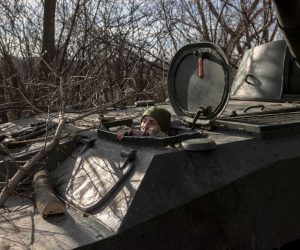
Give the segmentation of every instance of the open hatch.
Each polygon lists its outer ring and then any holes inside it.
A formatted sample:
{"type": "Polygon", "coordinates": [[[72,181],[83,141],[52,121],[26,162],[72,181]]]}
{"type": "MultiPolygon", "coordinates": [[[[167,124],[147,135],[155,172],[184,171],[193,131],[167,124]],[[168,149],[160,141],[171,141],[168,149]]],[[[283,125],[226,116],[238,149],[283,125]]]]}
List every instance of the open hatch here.
{"type": "Polygon", "coordinates": [[[122,141],[117,141],[115,133],[109,129],[116,126],[125,125],[131,127],[133,123],[128,119],[112,122],[102,123],[98,130],[99,137],[131,146],[163,146],[172,145],[196,138],[202,138],[205,136],[203,132],[196,129],[194,125],[205,125],[209,124],[217,118],[224,109],[228,100],[230,87],[229,81],[228,62],[222,50],[217,46],[208,42],[192,44],[183,47],[176,53],[170,65],[168,79],[168,92],[171,105],[177,116],[187,124],[186,128],[179,128],[171,127],[168,137],[163,138],[147,137],[125,136],[122,141]]]}
{"type": "Polygon", "coordinates": [[[281,137],[291,136],[300,134],[300,109],[296,102],[300,100],[299,82],[300,70],[296,65],[295,61],[291,56],[285,40],[271,42],[256,47],[246,51],[232,85],[231,94],[231,103],[232,111],[231,115],[218,119],[216,124],[229,128],[243,130],[258,134],[265,139],[271,139],[281,137]],[[236,112],[241,105],[241,101],[248,102],[249,106],[240,113],[236,112]],[[278,107],[270,109],[271,106],[278,107]]]}

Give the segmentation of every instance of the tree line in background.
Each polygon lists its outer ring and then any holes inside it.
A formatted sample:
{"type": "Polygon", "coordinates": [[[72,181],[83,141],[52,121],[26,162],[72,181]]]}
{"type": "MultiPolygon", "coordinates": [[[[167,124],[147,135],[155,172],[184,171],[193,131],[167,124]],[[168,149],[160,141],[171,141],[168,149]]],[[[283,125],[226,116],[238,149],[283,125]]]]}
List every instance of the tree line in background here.
{"type": "Polygon", "coordinates": [[[162,101],[167,97],[166,84],[168,66],[175,52],[185,44],[203,41],[210,41],[219,45],[224,51],[228,58],[232,69],[236,69],[244,51],[256,45],[278,39],[280,37],[271,0],[158,0],[150,1],[128,0],[124,1],[104,0],[14,0],[0,2],[0,101],[0,114],[3,122],[16,119],[27,114],[59,110],[59,91],[60,81],[64,82],[64,100],[67,110],[85,110],[118,100],[126,93],[132,93],[132,97],[120,104],[127,105],[138,99],[151,99],[162,101]]]}

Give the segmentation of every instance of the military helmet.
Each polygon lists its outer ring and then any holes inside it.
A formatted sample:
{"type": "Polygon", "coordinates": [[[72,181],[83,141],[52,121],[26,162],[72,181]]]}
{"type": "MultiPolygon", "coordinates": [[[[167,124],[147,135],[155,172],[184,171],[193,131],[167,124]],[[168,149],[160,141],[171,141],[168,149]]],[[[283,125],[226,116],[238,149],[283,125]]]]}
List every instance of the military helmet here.
{"type": "Polygon", "coordinates": [[[157,122],[163,132],[168,132],[168,131],[170,127],[171,119],[171,115],[169,111],[163,108],[157,107],[151,107],[144,112],[142,117],[141,120],[146,116],[150,116],[154,118],[157,122]]]}

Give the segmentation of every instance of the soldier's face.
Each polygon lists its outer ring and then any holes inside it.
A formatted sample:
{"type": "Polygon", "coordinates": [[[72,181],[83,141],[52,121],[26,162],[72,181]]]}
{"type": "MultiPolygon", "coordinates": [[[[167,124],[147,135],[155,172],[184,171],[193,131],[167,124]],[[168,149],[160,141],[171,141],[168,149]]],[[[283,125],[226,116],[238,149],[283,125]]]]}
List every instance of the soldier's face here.
{"type": "Polygon", "coordinates": [[[154,131],[160,130],[160,127],[157,122],[153,117],[149,116],[146,116],[142,118],[141,125],[140,124],[141,130],[142,132],[146,132],[146,133],[150,131],[151,130],[156,130],[154,131]]]}

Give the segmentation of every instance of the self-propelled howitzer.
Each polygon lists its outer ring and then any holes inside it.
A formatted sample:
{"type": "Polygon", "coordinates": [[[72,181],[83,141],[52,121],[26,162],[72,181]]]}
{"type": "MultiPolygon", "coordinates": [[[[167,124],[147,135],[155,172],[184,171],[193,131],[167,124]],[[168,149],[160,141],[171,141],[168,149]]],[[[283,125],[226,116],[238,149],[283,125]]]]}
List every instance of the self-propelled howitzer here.
{"type": "MultiPolygon", "coordinates": [[[[3,238],[31,242],[34,248],[125,249],[298,249],[300,239],[300,181],[300,150],[300,70],[295,62],[299,57],[297,36],[286,34],[287,41],[276,41],[258,46],[246,51],[232,83],[226,56],[217,45],[207,42],[186,45],[175,54],[169,69],[168,82],[169,103],[158,104],[172,112],[172,124],[168,138],[126,137],[121,142],[116,139],[115,128],[121,125],[134,126],[139,122],[139,117],[147,107],[139,106],[107,110],[97,131],[79,132],[89,144],[76,143],[75,139],[63,144],[49,156],[44,167],[51,171],[56,183],[57,195],[67,203],[67,211],[65,215],[44,220],[37,214],[33,214],[32,205],[29,200],[23,201],[23,210],[17,209],[10,216],[11,224],[4,220],[0,224],[4,229],[3,238]],[[16,225],[35,230],[16,230],[16,225]],[[122,117],[127,119],[112,119],[122,117]]],[[[280,13],[279,25],[287,30],[293,29],[298,35],[297,10],[300,1],[274,1],[280,13]],[[296,11],[284,12],[285,4],[289,4],[296,11]]],[[[20,200],[12,200],[7,204],[11,209],[21,204],[20,200]]],[[[146,105],[155,104],[147,101],[146,105]]]]}

